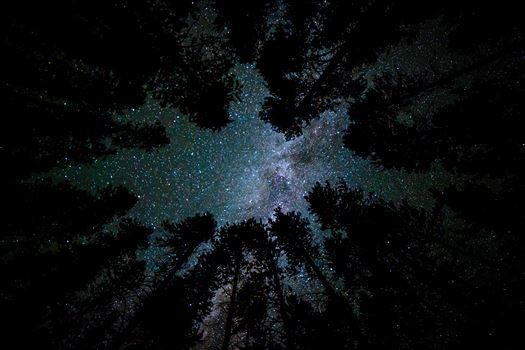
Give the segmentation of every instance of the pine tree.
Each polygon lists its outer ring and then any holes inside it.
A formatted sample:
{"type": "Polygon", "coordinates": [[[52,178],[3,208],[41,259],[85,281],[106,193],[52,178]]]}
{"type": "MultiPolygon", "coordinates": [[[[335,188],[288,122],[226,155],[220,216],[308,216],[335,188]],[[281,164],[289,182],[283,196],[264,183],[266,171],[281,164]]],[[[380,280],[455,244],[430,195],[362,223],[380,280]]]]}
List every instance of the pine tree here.
{"type": "MultiPolygon", "coordinates": [[[[344,140],[346,146],[360,156],[368,157],[387,168],[402,168],[413,171],[427,171],[435,162],[444,165],[448,170],[474,174],[485,174],[499,175],[509,171],[516,172],[515,162],[523,157],[522,150],[519,146],[522,139],[512,131],[521,128],[519,113],[521,102],[518,96],[523,91],[521,75],[513,69],[495,80],[473,82],[473,87],[468,92],[455,90],[460,97],[456,101],[441,107],[431,117],[430,123],[416,120],[411,126],[401,122],[398,117],[402,111],[410,107],[413,98],[438,88],[447,88],[454,80],[481,68],[486,68],[502,57],[498,54],[493,57],[484,58],[464,69],[450,72],[443,78],[429,84],[418,82],[409,82],[403,77],[384,77],[376,82],[376,87],[349,107],[349,113],[352,117],[352,122],[348,127],[344,140]]],[[[504,52],[504,56],[508,56],[508,52],[504,52]]]]}
{"type": "Polygon", "coordinates": [[[229,0],[215,0],[215,7],[217,8],[218,14],[215,24],[218,30],[223,30],[227,33],[229,42],[235,49],[241,63],[246,63],[253,62],[260,42],[264,40],[264,35],[267,30],[266,17],[275,6],[274,0],[258,0],[241,3],[229,0]]]}
{"type": "Polygon", "coordinates": [[[335,299],[339,298],[338,294],[315,262],[314,257],[318,255],[316,248],[313,243],[308,221],[299,214],[295,212],[283,213],[279,207],[275,212],[275,219],[270,220],[270,232],[277,240],[278,245],[286,252],[286,256],[290,265],[295,269],[304,264],[307,268],[321,283],[329,297],[335,299]]]}
{"type": "MultiPolygon", "coordinates": [[[[399,346],[413,346],[435,342],[449,346],[453,344],[473,345],[507,343],[516,336],[514,325],[496,326],[506,324],[496,310],[506,310],[510,315],[521,312],[509,310],[500,291],[502,285],[517,285],[519,278],[514,271],[492,261],[492,257],[486,255],[489,246],[496,250],[495,254],[503,253],[501,243],[484,241],[471,229],[446,225],[444,213],[437,207],[433,213],[412,208],[405,203],[397,206],[372,196],[365,196],[361,191],[349,189],[344,182],[332,187],[328,183],[324,186],[317,184],[307,197],[312,213],[316,215],[322,228],[331,231],[324,243],[329,264],[337,276],[341,278],[359,311],[359,319],[367,344],[374,348],[387,348],[395,344],[399,346]],[[489,271],[499,271],[506,270],[503,276],[492,276],[489,271]],[[483,330],[474,337],[473,329],[483,330]],[[453,319],[447,314],[454,314],[453,319]]],[[[519,299],[512,291],[505,296],[515,304],[519,299]]]]}
{"type": "MultiPolygon", "coordinates": [[[[353,314],[353,308],[347,300],[327,277],[318,266],[314,258],[320,254],[319,250],[314,245],[312,239],[312,235],[308,220],[302,218],[300,214],[295,212],[283,213],[279,207],[275,212],[275,218],[269,221],[271,235],[275,237],[278,245],[286,254],[287,259],[291,269],[296,271],[300,265],[304,265],[309,273],[320,282],[327,296],[326,307],[331,314],[332,319],[331,326],[334,331],[334,335],[338,334],[338,341],[334,337],[333,341],[341,344],[350,339],[358,343],[362,343],[362,335],[358,328],[357,321],[353,314]]],[[[294,339],[298,336],[294,334],[294,339]]]]}
{"type": "Polygon", "coordinates": [[[127,1],[112,3],[101,1],[87,3],[81,2],[61,1],[51,4],[27,4],[23,1],[16,4],[4,4],[2,11],[2,27],[8,35],[1,42],[3,54],[0,76],[7,114],[12,115],[7,122],[2,140],[2,157],[16,172],[10,175],[14,179],[65,164],[93,162],[96,158],[117,152],[121,148],[139,147],[148,150],[169,144],[164,127],[158,123],[133,124],[126,121],[119,121],[112,117],[115,113],[122,114],[131,109],[140,107],[149,93],[164,106],[176,107],[199,126],[216,130],[223,127],[231,121],[228,113],[229,103],[237,97],[238,85],[229,71],[233,66],[231,52],[217,34],[209,28],[203,33],[197,22],[209,17],[190,1],[149,1],[143,4],[127,1]]]}
{"type": "Polygon", "coordinates": [[[231,291],[227,310],[222,347],[223,350],[228,350],[233,333],[235,309],[236,309],[238,292],[241,284],[242,271],[246,266],[247,262],[244,255],[246,250],[245,244],[251,238],[250,235],[253,231],[253,227],[258,224],[252,219],[237,224],[224,226],[219,232],[219,241],[215,248],[214,255],[215,260],[219,267],[220,279],[226,283],[231,283],[231,291]]]}
{"type": "MultiPolygon", "coordinates": [[[[39,344],[43,347],[56,347],[70,331],[71,324],[63,324],[59,319],[54,322],[55,318],[65,316],[61,310],[72,311],[81,305],[75,305],[76,301],[75,293],[83,289],[102,274],[119,274],[120,266],[123,260],[135,260],[135,251],[140,247],[144,247],[152,230],[135,222],[125,220],[120,223],[118,235],[113,236],[94,225],[92,231],[82,232],[73,239],[63,242],[58,241],[43,251],[27,248],[10,261],[3,264],[2,269],[5,273],[6,284],[2,289],[2,303],[5,312],[2,316],[2,323],[13,339],[20,336],[19,344],[39,344]],[[31,334],[31,337],[21,337],[25,333],[31,334]]],[[[95,306],[89,304],[82,306],[85,312],[94,311],[95,306]]],[[[114,284],[115,288],[106,292],[106,297],[119,293],[114,284]]],[[[145,266],[138,264],[137,267],[140,280],[140,269],[145,266]]],[[[98,317],[105,317],[103,309],[98,317]]],[[[111,207],[107,206],[102,209],[106,211],[111,207]]],[[[82,327],[89,328],[89,323],[82,327]]]]}
{"type": "MultiPolygon", "coordinates": [[[[193,324],[196,309],[189,304],[195,303],[184,290],[197,287],[183,283],[175,276],[191,256],[200,244],[211,239],[216,231],[216,222],[210,214],[198,214],[192,217],[187,218],[176,224],[165,222],[162,227],[169,233],[169,237],[161,242],[161,245],[170,249],[170,257],[165,270],[165,274],[151,292],[147,294],[124,327],[114,335],[109,348],[118,348],[129,340],[133,332],[138,328],[145,328],[150,332],[159,332],[153,341],[164,343],[174,342],[189,347],[196,341],[193,324]],[[179,329],[180,333],[172,339],[169,335],[169,329],[179,329]],[[163,322],[162,328],[156,330],[159,321],[156,317],[157,312],[164,316],[158,316],[163,322]],[[180,318],[172,315],[181,313],[180,318]],[[166,311],[171,310],[174,314],[166,311]],[[168,309],[163,310],[164,306],[168,309]]],[[[192,280],[191,276],[188,280],[192,280]]]]}
{"type": "Polygon", "coordinates": [[[353,70],[363,64],[371,63],[390,45],[397,43],[404,36],[409,36],[402,28],[407,25],[416,23],[440,13],[440,8],[432,5],[424,7],[413,1],[400,1],[395,4],[380,0],[371,2],[361,1],[290,2],[286,7],[286,22],[277,30],[272,38],[264,44],[257,65],[268,84],[270,95],[266,100],[260,118],[270,123],[278,131],[283,132],[289,139],[300,135],[303,127],[323,112],[332,109],[340,102],[359,96],[365,89],[362,82],[354,78],[353,70]],[[279,76],[279,85],[274,83],[279,76]]]}

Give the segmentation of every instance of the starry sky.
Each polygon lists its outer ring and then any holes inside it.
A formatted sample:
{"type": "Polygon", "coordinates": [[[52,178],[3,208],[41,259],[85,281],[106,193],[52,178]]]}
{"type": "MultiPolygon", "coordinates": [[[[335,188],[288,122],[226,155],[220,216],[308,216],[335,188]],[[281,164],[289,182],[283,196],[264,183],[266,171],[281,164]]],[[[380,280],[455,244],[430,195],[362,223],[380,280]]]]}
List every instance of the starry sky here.
{"type": "Polygon", "coordinates": [[[94,191],[109,184],[126,186],[140,198],[130,215],[148,224],[156,226],[165,219],[176,221],[199,212],[209,211],[215,216],[220,225],[252,217],[266,220],[278,205],[286,211],[297,210],[308,216],[305,195],[316,182],[344,180],[350,185],[395,201],[405,197],[415,206],[428,206],[432,201],[427,189],[445,184],[450,180],[448,175],[437,172],[422,174],[409,174],[397,171],[386,171],[355,155],[342,146],[342,135],[348,121],[345,108],[332,112],[326,112],[304,129],[304,135],[289,141],[257,117],[267,92],[264,81],[252,65],[239,65],[232,71],[243,85],[241,100],[230,105],[230,113],[234,121],[221,131],[199,129],[174,109],[162,109],[152,98],[142,107],[114,117],[149,122],[160,120],[167,130],[172,144],[149,153],[141,150],[124,150],[115,155],[99,159],[91,166],[74,166],[55,170],[50,174],[57,180],[68,180],[82,188],[94,191]]]}
{"type": "MultiPolygon", "coordinates": [[[[303,135],[287,142],[284,136],[259,119],[258,115],[268,91],[263,79],[253,65],[237,65],[231,73],[238,79],[242,87],[241,98],[230,106],[231,117],[234,121],[221,131],[202,130],[188,121],[188,117],[171,108],[163,108],[151,97],[142,107],[114,117],[119,120],[151,123],[157,120],[165,125],[171,144],[151,152],[136,149],[120,151],[114,155],[97,159],[92,165],[68,166],[43,175],[58,181],[68,180],[79,187],[94,192],[107,185],[124,185],[140,198],[128,215],[156,228],[166,219],[175,222],[199,212],[211,212],[220,225],[254,217],[266,221],[278,206],[287,211],[299,211],[313,223],[314,219],[309,215],[304,197],[316,182],[345,180],[350,187],[359,188],[395,202],[405,199],[415,207],[429,207],[433,202],[429,188],[439,189],[453,182],[450,174],[436,170],[419,174],[383,169],[367,160],[353,155],[351,151],[343,147],[343,134],[350,119],[346,106],[342,105],[334,111],[325,112],[303,129],[303,135]]],[[[418,55],[401,50],[380,58],[377,65],[370,68],[368,74],[373,76],[376,71],[395,70],[412,70],[418,55]],[[406,67],[401,62],[410,62],[406,67]]],[[[283,282],[304,298],[315,295],[312,291],[319,287],[302,269],[299,274],[283,282]]],[[[152,246],[141,254],[148,263],[148,271],[155,273],[165,262],[164,250],[152,246]]],[[[314,241],[321,243],[322,232],[313,224],[314,241]]],[[[213,325],[215,321],[213,317],[204,323],[213,325]]],[[[321,262],[320,267],[328,274],[327,267],[321,262]]],[[[191,259],[187,267],[196,263],[196,259],[191,259]]],[[[431,50],[422,50],[423,55],[431,50]]],[[[157,233],[162,235],[160,228],[157,233]]]]}

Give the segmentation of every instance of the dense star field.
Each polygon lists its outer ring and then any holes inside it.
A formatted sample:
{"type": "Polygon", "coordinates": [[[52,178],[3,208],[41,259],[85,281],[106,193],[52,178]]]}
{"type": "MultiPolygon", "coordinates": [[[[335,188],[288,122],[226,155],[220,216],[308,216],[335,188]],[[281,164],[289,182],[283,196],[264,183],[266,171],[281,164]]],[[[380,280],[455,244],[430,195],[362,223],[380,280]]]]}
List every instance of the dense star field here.
{"type": "Polygon", "coordinates": [[[0,4],[0,91],[2,98],[1,156],[3,213],[0,241],[0,349],[199,350],[524,349],[525,320],[525,68],[525,28],[518,2],[476,3],[451,1],[379,0],[71,0],[41,1],[22,0],[0,4]]]}
{"type": "Polygon", "coordinates": [[[66,179],[92,191],[110,184],[128,186],[140,199],[130,213],[147,223],[157,226],[164,220],[169,219],[177,221],[198,212],[208,211],[214,215],[220,224],[237,221],[253,217],[265,220],[273,215],[273,209],[280,207],[287,211],[297,211],[307,214],[307,206],[304,197],[316,182],[344,180],[351,185],[396,201],[406,198],[415,205],[425,206],[432,200],[427,191],[430,186],[438,186],[449,181],[450,175],[440,173],[416,174],[394,171],[387,172],[363,158],[355,157],[343,144],[342,135],[348,122],[346,111],[342,108],[333,112],[326,112],[304,129],[304,134],[290,141],[257,117],[264,99],[268,92],[261,76],[257,74],[253,66],[238,66],[234,72],[243,86],[241,94],[242,101],[233,103],[229,112],[234,121],[219,132],[200,129],[187,121],[176,109],[164,109],[150,99],[145,105],[121,117],[139,121],[160,120],[165,127],[172,142],[161,149],[151,152],[131,150],[99,160],[87,166],[73,166],[53,174],[58,179],[66,179]]]}

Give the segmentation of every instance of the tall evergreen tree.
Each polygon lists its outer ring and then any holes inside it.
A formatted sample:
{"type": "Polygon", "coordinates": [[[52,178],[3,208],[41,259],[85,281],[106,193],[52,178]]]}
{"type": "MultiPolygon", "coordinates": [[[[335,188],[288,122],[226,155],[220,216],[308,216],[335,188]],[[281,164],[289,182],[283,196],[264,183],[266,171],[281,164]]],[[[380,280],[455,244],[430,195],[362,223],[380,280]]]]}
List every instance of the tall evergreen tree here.
{"type": "MultiPolygon", "coordinates": [[[[314,244],[311,230],[309,226],[309,222],[296,212],[283,213],[279,207],[275,212],[275,219],[271,219],[269,223],[269,230],[272,236],[276,238],[277,243],[285,253],[291,269],[297,271],[298,267],[302,265],[306,268],[307,272],[320,282],[327,296],[327,300],[325,306],[332,320],[329,324],[333,332],[331,337],[333,342],[342,345],[346,342],[351,341],[362,344],[362,335],[360,331],[351,305],[344,295],[339,291],[318,266],[315,257],[319,256],[320,252],[314,244]]],[[[291,328],[293,329],[297,327],[292,320],[291,328]]],[[[301,336],[298,334],[293,334],[294,339],[301,336]]]]}
{"type": "MultiPolygon", "coordinates": [[[[199,275],[194,279],[199,285],[191,286],[192,276],[185,281],[180,281],[176,275],[191,256],[200,244],[211,239],[216,231],[216,222],[210,214],[198,214],[192,217],[187,218],[176,224],[165,222],[162,227],[169,233],[168,238],[162,242],[162,245],[170,249],[170,256],[164,275],[151,292],[146,295],[123,328],[118,330],[111,341],[110,348],[117,349],[125,343],[137,328],[155,333],[153,343],[163,347],[176,344],[183,348],[192,346],[197,339],[193,323],[198,315],[202,316],[202,311],[197,308],[198,302],[194,299],[198,295],[191,295],[183,290],[198,287],[204,294],[197,297],[203,297],[209,288],[199,279],[199,275]],[[170,330],[176,330],[181,331],[175,336],[170,336],[170,330]],[[158,325],[162,323],[162,328],[158,325]]],[[[213,278],[207,282],[213,285],[213,278]]]]}
{"type": "Polygon", "coordinates": [[[116,152],[120,148],[140,147],[149,150],[169,143],[163,126],[158,123],[138,125],[112,118],[112,114],[140,107],[149,92],[163,105],[176,107],[200,127],[220,129],[230,121],[228,113],[229,103],[237,96],[237,85],[229,71],[233,65],[230,51],[211,28],[203,29],[203,23],[209,16],[189,0],[173,3],[162,1],[148,1],[140,4],[132,1],[111,2],[101,1],[90,2],[61,0],[50,4],[25,2],[2,4],[2,32],[6,34],[0,43],[3,52],[0,76],[8,114],[12,115],[4,129],[5,134],[2,138],[2,158],[14,169],[13,178],[25,176],[35,171],[44,171],[61,164],[92,162],[95,158],[116,152]]]}
{"type": "Polygon", "coordinates": [[[257,0],[241,3],[230,0],[215,0],[215,6],[219,12],[215,23],[218,29],[227,33],[229,42],[235,49],[241,63],[246,63],[253,62],[260,43],[265,39],[265,35],[268,29],[266,17],[275,6],[275,1],[271,0],[257,0]]]}
{"type": "Polygon", "coordinates": [[[325,111],[332,109],[341,102],[360,95],[364,89],[363,83],[354,79],[354,69],[363,64],[373,62],[380,53],[403,37],[409,36],[404,27],[440,13],[439,6],[431,5],[424,7],[413,1],[399,1],[394,4],[382,0],[372,1],[335,1],[319,2],[315,1],[301,2],[292,1],[286,5],[286,21],[276,32],[272,38],[264,44],[257,65],[267,82],[271,95],[266,99],[261,115],[262,119],[272,124],[275,129],[290,138],[302,134],[302,127],[325,111]],[[275,77],[279,77],[279,87],[274,83],[275,77]],[[284,48],[283,52],[275,48],[284,48]]]}
{"type": "Polygon", "coordinates": [[[359,155],[367,157],[388,168],[404,168],[410,170],[425,171],[438,162],[451,171],[456,171],[472,174],[484,174],[499,175],[518,171],[514,164],[523,158],[521,145],[523,140],[513,131],[521,128],[520,112],[522,103],[520,97],[523,91],[522,75],[515,68],[506,73],[500,72],[495,79],[476,81],[467,93],[462,89],[456,89],[459,98],[453,102],[439,108],[436,113],[424,120],[415,120],[410,126],[400,120],[399,116],[403,111],[410,110],[413,98],[438,88],[446,88],[456,79],[472,73],[471,69],[488,68],[502,57],[496,56],[487,61],[481,59],[481,66],[476,63],[464,69],[452,72],[432,83],[408,82],[406,78],[384,78],[376,82],[376,87],[349,107],[349,114],[352,119],[345,136],[345,145],[359,155]]]}
{"type": "MultiPolygon", "coordinates": [[[[112,274],[115,278],[109,283],[113,283],[122,276],[121,264],[126,260],[134,261],[137,248],[145,246],[152,230],[132,221],[125,220],[120,223],[119,231],[116,237],[104,232],[102,227],[93,226],[92,231],[80,232],[74,237],[64,241],[56,241],[46,240],[40,244],[45,248],[34,251],[35,247],[28,247],[9,260],[2,264],[5,282],[1,292],[3,309],[2,324],[8,330],[9,338],[24,346],[38,345],[48,349],[59,346],[70,330],[71,324],[63,324],[57,317],[67,317],[63,313],[75,312],[77,307],[75,293],[84,290],[87,286],[102,275],[112,274]],[[32,334],[29,338],[23,334],[32,334]]],[[[105,294],[106,298],[119,293],[115,283],[105,294]]],[[[95,306],[83,303],[84,312],[94,311],[95,306]]],[[[133,269],[140,274],[144,266],[138,263],[133,269]]],[[[105,317],[104,309],[100,312],[99,317],[105,317]]],[[[87,329],[92,325],[84,323],[83,327],[87,329]]]]}
{"type": "Polygon", "coordinates": [[[219,232],[219,243],[217,244],[214,257],[219,267],[220,278],[226,284],[231,284],[231,291],[228,304],[222,345],[222,350],[228,350],[233,333],[234,321],[234,316],[236,312],[237,300],[239,289],[241,285],[241,280],[243,269],[248,265],[245,257],[246,249],[246,242],[252,238],[251,235],[254,231],[254,226],[258,225],[254,219],[251,219],[237,224],[224,226],[219,232]]]}
{"type": "MultiPolygon", "coordinates": [[[[386,348],[396,344],[409,347],[436,342],[448,346],[479,346],[483,343],[490,344],[510,344],[517,335],[515,327],[502,320],[498,310],[513,316],[522,312],[508,309],[505,298],[517,304],[519,299],[514,292],[507,291],[505,297],[500,292],[505,285],[519,286],[520,277],[511,270],[497,277],[490,273],[504,268],[483,253],[496,242],[487,243],[468,236],[475,234],[471,229],[450,227],[443,222],[443,214],[439,212],[430,213],[412,208],[405,204],[398,207],[373,197],[364,196],[362,192],[350,189],[342,182],[336,186],[317,184],[307,196],[311,210],[317,217],[322,227],[331,231],[324,244],[330,265],[343,280],[359,311],[359,317],[368,345],[374,348],[386,348]],[[470,246],[462,247],[461,239],[469,242],[470,246]],[[472,329],[478,329],[479,333],[475,336],[472,329]]],[[[506,250],[500,250],[495,254],[502,254],[506,250]]]]}
{"type": "Polygon", "coordinates": [[[318,252],[312,241],[312,236],[308,221],[302,217],[300,213],[295,212],[283,213],[279,207],[275,212],[275,219],[270,220],[270,233],[276,238],[278,243],[286,253],[289,263],[293,268],[298,269],[300,265],[305,265],[308,270],[317,278],[325,289],[330,298],[337,299],[339,295],[318,266],[314,259],[318,256],[318,252]]]}

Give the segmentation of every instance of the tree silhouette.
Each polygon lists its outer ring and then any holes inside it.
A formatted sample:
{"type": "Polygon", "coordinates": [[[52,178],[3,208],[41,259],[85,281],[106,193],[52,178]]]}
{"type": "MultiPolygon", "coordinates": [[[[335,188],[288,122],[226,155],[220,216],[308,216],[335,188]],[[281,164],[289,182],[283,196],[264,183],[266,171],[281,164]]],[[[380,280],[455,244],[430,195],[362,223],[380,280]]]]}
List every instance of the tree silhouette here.
{"type": "Polygon", "coordinates": [[[223,30],[227,32],[229,42],[235,49],[241,63],[248,63],[253,61],[259,44],[264,38],[264,34],[267,29],[266,19],[265,16],[269,14],[270,9],[275,6],[273,0],[258,0],[240,3],[229,0],[215,0],[215,5],[218,11],[218,16],[215,24],[219,30],[223,30]]]}
{"type": "Polygon", "coordinates": [[[120,186],[116,187],[109,186],[100,190],[96,196],[74,187],[70,182],[64,182],[52,184],[48,179],[31,184],[14,186],[5,194],[5,198],[10,204],[5,213],[10,219],[5,224],[3,232],[4,244],[15,244],[23,249],[28,249],[30,253],[41,244],[53,243],[65,248],[77,237],[89,237],[101,231],[103,226],[124,215],[136,203],[137,198],[125,188],[120,186]]]}
{"type": "Polygon", "coordinates": [[[286,349],[295,349],[294,332],[292,326],[290,312],[287,304],[285,291],[283,285],[282,279],[284,274],[284,270],[279,263],[279,258],[284,251],[278,247],[277,242],[269,231],[267,226],[265,235],[259,234],[253,242],[257,245],[254,247],[256,260],[265,273],[269,285],[277,300],[277,308],[282,322],[285,341],[286,349]]]}
{"type": "Polygon", "coordinates": [[[308,221],[300,216],[302,215],[295,212],[283,213],[279,207],[275,212],[275,219],[270,220],[270,233],[277,238],[278,243],[286,253],[291,266],[297,269],[300,265],[304,264],[321,283],[330,297],[335,299],[338,298],[338,294],[314,261],[314,256],[319,255],[313,243],[308,221]]]}
{"type": "MultiPolygon", "coordinates": [[[[343,281],[347,290],[358,307],[360,324],[368,346],[383,348],[404,344],[427,344],[438,339],[440,344],[510,344],[509,339],[516,337],[515,325],[498,326],[505,323],[496,309],[513,315],[516,311],[509,310],[500,291],[503,285],[518,285],[520,280],[519,274],[486,256],[487,242],[479,241],[473,230],[448,227],[443,222],[443,213],[439,211],[431,213],[412,208],[405,204],[398,207],[374,197],[366,196],[359,190],[350,190],[344,182],[333,187],[328,183],[324,186],[317,184],[307,197],[312,212],[317,216],[322,228],[331,232],[324,242],[329,264],[343,281]],[[495,271],[506,269],[505,276],[493,277],[488,271],[495,271]],[[467,249],[460,240],[470,241],[467,249]],[[472,329],[484,330],[475,336],[472,329]],[[454,313],[454,319],[445,315],[450,312],[454,313]],[[441,257],[435,258],[438,251],[441,257]]],[[[508,292],[505,297],[518,302],[513,292],[508,292]]],[[[497,244],[493,240],[489,245],[497,244]]]]}
{"type": "Polygon", "coordinates": [[[61,0],[35,3],[22,0],[0,5],[0,88],[4,111],[0,155],[4,169],[2,231],[0,235],[0,324],[4,347],[53,349],[201,349],[208,342],[220,348],[310,350],[330,347],[339,349],[444,348],[518,348],[525,319],[523,170],[525,143],[523,134],[524,28],[519,3],[509,4],[367,0],[244,1],[148,1],[61,0]],[[219,227],[209,212],[151,227],[127,216],[138,199],[123,186],[109,186],[90,193],[67,182],[43,180],[44,172],[73,165],[89,166],[98,158],[133,149],[150,152],[171,142],[162,120],[134,121],[129,112],[144,105],[147,97],[186,116],[198,127],[219,131],[231,122],[229,105],[240,97],[234,69],[238,63],[255,65],[269,90],[258,116],[288,139],[301,135],[303,128],[326,111],[347,108],[349,121],[343,142],[354,154],[384,168],[434,174],[435,169],[455,175],[446,189],[430,189],[435,202],[426,209],[412,207],[405,199],[395,203],[345,184],[316,183],[306,197],[315,226],[299,212],[277,209],[267,222],[253,218],[219,227]]]}
{"type": "Polygon", "coordinates": [[[294,296],[290,296],[289,307],[293,320],[292,323],[294,331],[296,335],[296,348],[301,350],[314,349],[319,349],[326,345],[327,340],[336,348],[346,349],[357,348],[357,343],[355,337],[351,334],[348,315],[346,310],[339,305],[328,304],[321,310],[315,308],[309,303],[294,296]]]}
{"type": "MultiPolygon", "coordinates": [[[[275,219],[271,219],[269,223],[270,226],[269,231],[276,239],[277,243],[286,254],[290,267],[295,271],[301,265],[305,266],[308,272],[312,274],[321,284],[328,298],[325,306],[332,312],[333,319],[331,325],[335,334],[339,334],[339,342],[344,342],[344,338],[343,334],[357,342],[361,342],[362,335],[361,335],[351,306],[348,301],[333,285],[317,265],[314,259],[314,257],[319,255],[319,251],[313,244],[311,231],[308,220],[302,218],[300,214],[295,212],[283,213],[279,207],[275,212],[275,219]],[[334,330],[338,329],[339,333],[334,330]]],[[[295,335],[295,338],[301,335],[295,335]]]]}
{"type": "MultiPolygon", "coordinates": [[[[257,64],[268,85],[270,92],[260,116],[277,130],[291,138],[301,134],[302,127],[325,111],[344,101],[351,102],[365,92],[365,85],[354,75],[361,65],[374,62],[380,53],[387,51],[390,46],[402,40],[410,42],[415,34],[414,27],[426,20],[440,18],[442,23],[450,27],[451,48],[468,47],[473,48],[485,44],[495,48],[485,57],[493,60],[509,49],[518,51],[522,44],[518,33],[523,32],[523,26],[513,13],[517,10],[513,5],[503,6],[492,14],[486,5],[459,6],[447,1],[423,6],[413,1],[399,1],[394,4],[384,1],[316,1],[298,2],[292,1],[285,4],[285,20],[263,45],[257,64]],[[497,29],[488,32],[482,23],[490,23],[497,29]]],[[[435,83],[444,84],[445,80],[440,79],[435,83]]],[[[474,61],[480,54],[474,54],[474,61]]]]}
{"type": "MultiPolygon", "coordinates": [[[[30,346],[38,344],[44,347],[53,347],[63,340],[62,336],[70,330],[71,324],[63,324],[59,318],[55,323],[48,324],[45,319],[64,316],[60,310],[65,308],[74,311],[69,305],[76,302],[73,293],[84,287],[100,274],[116,276],[110,279],[111,288],[105,292],[99,291],[102,295],[92,297],[111,297],[120,293],[116,279],[122,279],[122,265],[126,260],[135,259],[134,253],[138,247],[144,247],[152,230],[133,221],[125,220],[120,223],[119,233],[115,236],[96,231],[86,238],[88,243],[71,242],[55,252],[51,251],[20,256],[2,266],[7,284],[2,289],[2,302],[5,312],[2,316],[2,323],[9,332],[10,339],[16,339],[19,344],[30,346]],[[28,332],[32,337],[23,337],[21,332],[28,332]]],[[[95,304],[83,303],[83,312],[91,311],[100,300],[95,304]]],[[[133,267],[139,278],[144,265],[138,264],[133,267]]],[[[107,311],[99,310],[102,318],[107,311]]],[[[83,328],[90,328],[90,324],[83,324],[83,328]]],[[[93,318],[89,322],[96,322],[93,318]]]]}
{"type": "Polygon", "coordinates": [[[176,224],[165,222],[162,227],[169,233],[169,237],[161,242],[161,246],[168,247],[172,253],[165,269],[167,271],[158,284],[145,298],[123,328],[112,339],[110,348],[118,349],[129,339],[132,333],[138,327],[153,334],[154,341],[162,344],[154,346],[167,346],[175,344],[179,344],[182,348],[189,347],[198,339],[193,323],[196,317],[202,314],[202,310],[197,307],[198,301],[193,298],[205,296],[189,293],[184,289],[198,288],[201,293],[208,293],[210,288],[206,283],[213,285],[213,278],[206,282],[201,279],[203,275],[209,277],[205,271],[199,271],[195,278],[190,276],[186,281],[181,281],[175,276],[201,243],[212,238],[216,230],[216,222],[210,214],[198,214],[192,217],[187,218],[176,224]],[[169,335],[176,329],[179,333],[169,335]],[[196,285],[190,285],[194,281],[196,285]]]}
{"type": "Polygon", "coordinates": [[[353,69],[363,64],[373,62],[381,51],[400,40],[403,35],[403,25],[416,23],[439,13],[441,8],[431,5],[424,8],[412,1],[400,1],[394,4],[384,1],[365,2],[359,1],[318,1],[298,2],[293,1],[286,5],[286,17],[290,22],[278,29],[272,38],[263,45],[257,65],[268,84],[271,95],[267,98],[261,114],[262,119],[271,123],[276,130],[284,133],[289,139],[302,133],[302,127],[325,111],[332,109],[339,103],[351,97],[359,96],[364,90],[363,83],[353,77],[353,69]]]}
{"type": "Polygon", "coordinates": [[[116,321],[118,314],[112,306],[118,302],[124,302],[135,289],[144,282],[146,271],[146,263],[137,259],[137,249],[143,249],[148,246],[148,242],[154,230],[133,219],[127,218],[119,221],[117,237],[110,241],[111,245],[104,250],[90,252],[97,257],[89,259],[85,257],[86,264],[94,262],[91,266],[102,266],[101,270],[87,285],[81,293],[76,293],[60,303],[52,313],[53,320],[51,330],[54,339],[61,341],[64,347],[73,348],[80,346],[93,347],[97,346],[103,338],[105,332],[111,323],[116,321]]]}
{"type": "Polygon", "coordinates": [[[2,31],[8,35],[1,42],[3,52],[0,77],[8,118],[2,139],[2,157],[16,171],[10,175],[14,178],[49,169],[58,165],[74,163],[91,163],[95,158],[111,154],[122,148],[140,147],[149,150],[169,143],[164,127],[158,123],[133,124],[127,121],[117,121],[112,115],[140,107],[149,93],[163,105],[176,107],[200,127],[218,130],[231,121],[228,113],[229,103],[237,97],[238,85],[229,71],[233,66],[231,52],[218,35],[211,30],[204,31],[196,23],[205,17],[192,1],[165,2],[153,0],[143,4],[127,1],[116,4],[100,1],[86,3],[75,1],[58,1],[52,4],[27,4],[23,2],[3,5],[2,31]]]}
{"type": "Polygon", "coordinates": [[[240,287],[237,297],[234,318],[239,320],[233,332],[238,334],[244,333],[242,342],[245,344],[241,345],[243,349],[254,349],[258,348],[263,349],[268,348],[272,340],[265,324],[267,317],[269,298],[269,287],[267,283],[265,274],[261,270],[258,263],[254,262],[248,273],[245,283],[240,287]]]}
{"type": "MultiPolygon", "coordinates": [[[[386,78],[377,82],[375,90],[371,91],[349,108],[349,113],[352,117],[352,122],[348,127],[345,137],[345,145],[359,155],[367,157],[389,168],[404,168],[409,170],[426,171],[437,161],[451,171],[459,171],[471,174],[484,173],[499,175],[508,171],[516,172],[515,162],[523,158],[520,146],[522,139],[512,131],[521,128],[519,113],[521,102],[518,96],[523,90],[521,78],[515,79],[517,72],[514,71],[512,80],[498,76],[498,81],[478,81],[466,95],[461,91],[456,92],[462,97],[452,103],[440,108],[432,117],[431,123],[416,122],[412,127],[398,121],[398,115],[409,103],[411,97],[440,86],[445,88],[450,82],[448,77],[438,84],[433,83],[421,86],[416,83],[406,83],[400,79],[386,78]],[[494,124],[494,117],[500,118],[500,123],[494,124]]],[[[464,70],[448,74],[450,78],[464,75],[464,70]]],[[[478,63],[473,65],[479,68],[478,63]]]]}
{"type": "Polygon", "coordinates": [[[235,309],[236,309],[238,291],[240,286],[242,270],[246,267],[247,263],[245,258],[246,242],[250,240],[252,234],[257,231],[253,229],[258,225],[254,219],[250,219],[237,224],[224,226],[218,233],[219,240],[214,252],[214,259],[219,268],[220,279],[225,283],[231,283],[231,291],[227,310],[222,347],[223,350],[228,350],[233,333],[235,309]]]}

